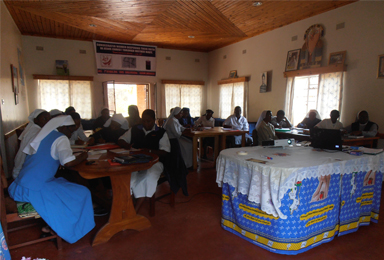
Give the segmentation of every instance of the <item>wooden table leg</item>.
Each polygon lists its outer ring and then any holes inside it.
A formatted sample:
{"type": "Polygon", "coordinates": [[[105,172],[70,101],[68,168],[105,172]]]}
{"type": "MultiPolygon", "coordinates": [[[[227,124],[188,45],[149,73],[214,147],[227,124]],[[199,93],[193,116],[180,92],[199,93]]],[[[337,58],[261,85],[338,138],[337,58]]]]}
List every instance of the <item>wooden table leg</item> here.
{"type": "Polygon", "coordinates": [[[220,136],[221,140],[220,151],[226,149],[226,135],[222,135],[220,136]]]}
{"type": "Polygon", "coordinates": [[[215,135],[217,136],[214,136],[214,163],[216,166],[216,160],[218,156],[219,152],[219,136],[215,135]]]}
{"type": "Polygon", "coordinates": [[[242,134],[242,139],[241,146],[244,147],[245,145],[245,140],[246,142],[245,137],[245,133],[242,134]]]}
{"type": "Polygon", "coordinates": [[[192,157],[194,158],[192,158],[193,162],[193,169],[196,170],[197,168],[197,137],[195,134],[193,137],[193,147],[192,151],[193,151],[192,157]]]}
{"type": "Polygon", "coordinates": [[[107,242],[114,235],[119,232],[124,230],[131,229],[139,231],[149,228],[151,225],[150,221],[146,217],[136,214],[131,196],[130,189],[130,181],[131,173],[125,173],[123,174],[113,174],[110,176],[112,185],[113,195],[113,199],[110,216],[108,221],[97,233],[94,239],[93,238],[92,246],[98,245],[107,242]]]}

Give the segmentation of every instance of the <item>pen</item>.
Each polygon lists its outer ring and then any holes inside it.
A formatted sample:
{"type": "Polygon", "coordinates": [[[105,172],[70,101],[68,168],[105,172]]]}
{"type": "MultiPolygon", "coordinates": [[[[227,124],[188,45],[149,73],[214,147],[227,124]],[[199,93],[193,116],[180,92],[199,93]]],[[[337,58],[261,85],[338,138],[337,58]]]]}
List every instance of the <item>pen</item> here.
{"type": "Polygon", "coordinates": [[[269,160],[273,160],[273,158],[265,155],[261,155],[261,157],[269,160]]]}

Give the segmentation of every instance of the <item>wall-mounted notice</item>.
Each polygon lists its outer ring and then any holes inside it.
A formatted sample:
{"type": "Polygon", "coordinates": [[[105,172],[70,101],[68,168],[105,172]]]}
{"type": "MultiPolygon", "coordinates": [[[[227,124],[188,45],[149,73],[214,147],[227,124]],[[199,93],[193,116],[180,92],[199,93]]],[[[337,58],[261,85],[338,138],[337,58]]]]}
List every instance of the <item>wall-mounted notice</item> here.
{"type": "Polygon", "coordinates": [[[96,58],[96,63],[98,74],[109,74],[132,75],[152,76],[156,76],[156,46],[135,45],[119,43],[108,42],[94,41],[95,54],[96,58]]]}

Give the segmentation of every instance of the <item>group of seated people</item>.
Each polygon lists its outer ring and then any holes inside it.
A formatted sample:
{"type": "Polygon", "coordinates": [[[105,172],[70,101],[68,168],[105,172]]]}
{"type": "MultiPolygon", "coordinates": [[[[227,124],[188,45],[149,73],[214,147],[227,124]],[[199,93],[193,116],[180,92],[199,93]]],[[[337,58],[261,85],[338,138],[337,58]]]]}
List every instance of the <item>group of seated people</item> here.
{"type": "MultiPolygon", "coordinates": [[[[375,123],[369,120],[368,111],[363,110],[358,113],[355,122],[345,128],[339,120],[340,114],[338,110],[332,110],[329,118],[321,120],[319,113],[315,110],[310,110],[302,122],[297,125],[298,128],[312,129],[315,128],[332,129],[339,130],[343,133],[347,133],[350,135],[370,137],[376,136],[378,129],[378,125],[375,123]]],[[[275,133],[275,127],[280,128],[289,128],[293,126],[286,117],[284,111],[279,110],[276,117],[273,117],[271,110],[266,110],[262,112],[256,125],[255,133],[257,133],[258,139],[258,144],[261,145],[263,141],[277,140],[278,138],[275,133]]]]}
{"type": "MultiPolygon", "coordinates": [[[[89,138],[84,133],[80,116],[73,107],[67,108],[65,112],[55,109],[48,112],[42,109],[37,109],[28,116],[29,124],[20,136],[20,147],[15,159],[15,164],[12,175],[14,179],[9,188],[9,194],[15,201],[30,202],[48,225],[43,232],[55,232],[66,241],[73,243],[85,235],[95,226],[92,201],[90,191],[86,187],[55,176],[59,166],[72,167],[87,159],[88,154],[83,152],[74,156],[70,145],[86,142],[90,145],[102,143],[113,142],[126,149],[135,148],[159,155],[159,161],[148,170],[131,173],[131,189],[136,201],[136,210],[140,207],[145,197],[152,197],[156,190],[157,182],[162,172],[168,167],[174,167],[175,161],[181,162],[182,166],[173,171],[187,173],[186,169],[192,166],[192,141],[184,133],[192,128],[207,127],[214,127],[213,111],[209,109],[195,123],[191,117],[188,108],[174,107],[162,127],[156,126],[156,116],[154,110],[146,109],[140,118],[137,106],[128,106],[129,117],[125,118],[122,114],[115,114],[111,117],[107,108],[101,111],[101,116],[96,119],[93,126],[94,132],[89,138]],[[170,154],[173,149],[177,155],[171,159],[170,154]]],[[[256,126],[259,145],[264,141],[277,139],[275,132],[275,127],[292,127],[291,123],[285,116],[284,111],[278,111],[277,116],[273,118],[271,110],[262,111],[256,126]]],[[[330,113],[330,119],[321,120],[317,111],[311,110],[298,127],[309,128],[316,127],[334,129],[343,129],[343,124],[338,121],[339,113],[336,109],[330,113]]],[[[366,111],[358,112],[357,121],[345,129],[353,135],[376,136],[378,125],[370,121],[366,111]]],[[[247,119],[241,115],[241,107],[236,107],[233,114],[224,121],[223,127],[248,131],[249,127],[247,119]]],[[[241,136],[235,136],[227,142],[236,145],[241,143],[241,136]]],[[[245,134],[246,142],[250,146],[253,141],[251,135],[245,134]]],[[[206,145],[212,145],[213,140],[206,138],[206,145]]],[[[185,187],[181,186],[185,195],[187,195],[185,180],[185,187]]]]}

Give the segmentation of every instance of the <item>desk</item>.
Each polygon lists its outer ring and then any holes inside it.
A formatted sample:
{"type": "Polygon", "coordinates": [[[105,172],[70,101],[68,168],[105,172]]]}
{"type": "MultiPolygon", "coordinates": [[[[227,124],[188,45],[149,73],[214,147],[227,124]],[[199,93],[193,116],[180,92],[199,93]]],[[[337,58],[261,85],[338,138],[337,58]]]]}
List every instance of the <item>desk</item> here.
{"type": "Polygon", "coordinates": [[[238,149],[230,149],[222,151],[218,157],[216,166],[217,174],[217,183],[222,189],[222,220],[221,224],[223,228],[255,244],[272,252],[283,254],[298,254],[331,240],[337,235],[342,235],[356,231],[361,226],[378,221],[384,165],[384,154],[355,156],[340,152],[331,153],[314,151],[310,147],[276,148],[264,148],[258,147],[241,148],[248,155],[237,155],[238,149]],[[264,160],[266,164],[257,163],[245,160],[252,158],[264,160]],[[264,156],[272,157],[272,160],[264,159],[264,156]]]}
{"type": "Polygon", "coordinates": [[[245,135],[249,131],[233,130],[234,131],[228,130],[223,130],[222,127],[215,127],[213,128],[200,131],[196,131],[186,132],[184,135],[191,137],[192,137],[193,141],[193,154],[192,152],[193,160],[193,169],[196,170],[197,168],[197,140],[198,138],[209,137],[215,137],[214,154],[214,159],[215,163],[218,153],[222,150],[226,148],[226,138],[227,136],[242,135],[242,144],[241,144],[244,148],[245,144],[245,135]],[[221,139],[220,149],[219,147],[219,136],[221,139]]]}
{"type": "Polygon", "coordinates": [[[131,173],[135,171],[145,170],[148,169],[159,160],[157,155],[141,152],[140,153],[151,155],[154,159],[148,163],[116,166],[112,166],[105,160],[113,158],[116,154],[109,152],[107,154],[103,154],[99,160],[93,165],[87,165],[83,162],[72,169],[78,171],[81,176],[86,179],[91,179],[109,176],[112,184],[113,196],[111,211],[108,222],[98,231],[92,243],[93,246],[107,242],[114,234],[127,229],[132,229],[140,231],[150,227],[151,225],[148,219],[143,216],[136,214],[131,197],[130,186],[131,173]]]}
{"type": "MultiPolygon", "coordinates": [[[[379,139],[379,137],[372,137],[356,138],[352,138],[344,137],[342,138],[343,142],[343,145],[354,146],[363,146],[372,148],[376,146],[379,139]]],[[[290,130],[292,131],[282,132],[275,131],[276,135],[279,139],[286,139],[293,138],[301,142],[302,141],[311,141],[311,139],[310,135],[306,134],[304,134],[300,131],[294,130],[290,130]]]]}

